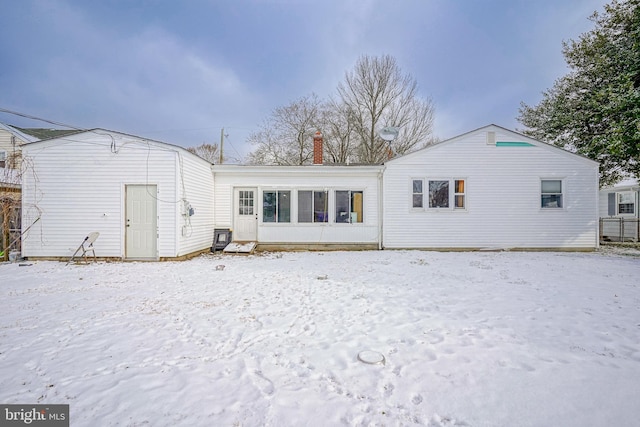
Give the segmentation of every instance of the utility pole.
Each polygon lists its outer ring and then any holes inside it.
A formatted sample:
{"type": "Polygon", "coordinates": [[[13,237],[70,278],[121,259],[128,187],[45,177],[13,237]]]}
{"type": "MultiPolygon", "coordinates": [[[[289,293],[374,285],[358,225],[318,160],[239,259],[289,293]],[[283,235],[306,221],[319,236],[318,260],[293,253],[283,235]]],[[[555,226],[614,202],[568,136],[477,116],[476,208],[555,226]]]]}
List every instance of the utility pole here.
{"type": "Polygon", "coordinates": [[[220,137],[219,156],[219,164],[222,164],[223,162],[223,153],[224,135],[224,128],[222,128],[221,131],[220,137]]]}

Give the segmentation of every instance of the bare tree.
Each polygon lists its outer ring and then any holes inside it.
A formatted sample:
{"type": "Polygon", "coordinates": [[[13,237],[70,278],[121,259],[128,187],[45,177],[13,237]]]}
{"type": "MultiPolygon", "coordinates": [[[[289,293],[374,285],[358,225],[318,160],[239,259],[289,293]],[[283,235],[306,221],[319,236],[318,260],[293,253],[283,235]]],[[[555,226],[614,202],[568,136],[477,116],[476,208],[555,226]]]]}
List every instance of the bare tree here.
{"type": "Polygon", "coordinates": [[[431,99],[422,99],[417,96],[417,83],[411,76],[402,74],[394,58],[387,55],[380,57],[361,56],[353,71],[346,73],[345,81],[338,86],[338,98],[323,102],[314,94],[303,97],[284,107],[276,108],[258,131],[250,135],[248,139],[256,148],[248,157],[248,162],[254,164],[301,165],[311,163],[313,156],[313,133],[320,129],[324,138],[324,158],[326,163],[347,163],[351,161],[359,163],[376,164],[383,162],[389,158],[390,153],[403,154],[434,142],[432,133],[434,110],[431,99]],[[399,127],[399,134],[391,144],[379,137],[380,130],[388,126],[399,127]]]}
{"type": "Polygon", "coordinates": [[[344,82],[340,83],[337,90],[345,109],[346,117],[360,141],[358,153],[362,163],[380,163],[388,158],[390,149],[397,154],[403,154],[431,141],[432,137],[434,107],[430,99],[424,100],[417,98],[417,83],[413,77],[403,74],[392,56],[372,57],[364,55],[359,59],[353,71],[346,73],[344,82]],[[380,138],[378,133],[384,126],[394,126],[400,128],[399,136],[390,144],[380,138]]]}
{"type": "Polygon", "coordinates": [[[248,157],[249,163],[254,164],[301,165],[312,163],[313,155],[313,135],[319,127],[322,103],[315,93],[301,98],[284,107],[279,107],[274,110],[269,118],[262,125],[258,131],[251,134],[247,140],[257,148],[248,157]]]}
{"type": "Polygon", "coordinates": [[[325,161],[327,163],[338,163],[342,164],[358,160],[356,152],[357,146],[357,140],[352,122],[348,119],[347,106],[339,101],[332,100],[324,104],[324,107],[321,112],[321,116],[319,128],[323,134],[324,140],[323,148],[325,161]]]}
{"type": "Polygon", "coordinates": [[[0,167],[0,261],[4,261],[8,260],[9,254],[12,249],[19,249],[19,244],[20,232],[19,215],[21,203],[21,195],[20,191],[21,175],[20,170],[7,167],[0,167]]]}
{"type": "Polygon", "coordinates": [[[218,144],[212,144],[204,143],[198,146],[185,148],[190,152],[197,155],[211,163],[217,163],[219,160],[219,148],[218,144]]]}

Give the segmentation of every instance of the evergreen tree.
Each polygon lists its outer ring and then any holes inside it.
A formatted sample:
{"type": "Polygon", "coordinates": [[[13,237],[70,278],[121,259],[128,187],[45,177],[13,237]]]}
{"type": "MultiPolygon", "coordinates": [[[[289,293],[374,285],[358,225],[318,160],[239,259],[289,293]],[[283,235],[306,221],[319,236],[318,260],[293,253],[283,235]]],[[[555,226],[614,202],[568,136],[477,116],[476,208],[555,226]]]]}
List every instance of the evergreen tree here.
{"type": "Polygon", "coordinates": [[[522,102],[518,119],[526,128],[523,132],[533,137],[578,153],[600,162],[601,185],[611,184],[623,177],[640,177],[640,0],[614,0],[604,7],[604,13],[595,12],[590,19],[595,23],[595,28],[576,39],[563,43],[563,54],[570,69],[569,73],[556,81],[551,89],[544,91],[542,101],[533,107],[522,102]]]}

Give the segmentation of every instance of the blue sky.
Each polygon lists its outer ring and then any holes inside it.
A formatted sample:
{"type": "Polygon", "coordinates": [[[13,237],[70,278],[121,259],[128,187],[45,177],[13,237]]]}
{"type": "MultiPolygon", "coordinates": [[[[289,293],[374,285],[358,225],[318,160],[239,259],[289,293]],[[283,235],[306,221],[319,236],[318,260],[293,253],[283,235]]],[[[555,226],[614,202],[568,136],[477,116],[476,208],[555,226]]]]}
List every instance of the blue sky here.
{"type": "MultiPolygon", "coordinates": [[[[226,131],[225,152],[239,158],[252,149],[244,141],[274,109],[314,92],[323,99],[335,94],[337,86],[361,55],[393,55],[401,69],[418,80],[420,96],[432,98],[435,106],[435,135],[443,140],[491,123],[516,130],[519,103],[537,104],[543,91],[568,71],[561,53],[562,43],[594,27],[587,18],[607,2],[602,0],[485,0],[321,0],[175,0],[0,0],[0,107],[84,128],[102,127],[185,146],[219,142],[221,127],[226,131]]],[[[41,128],[47,125],[0,112],[0,122],[41,128]]]]}

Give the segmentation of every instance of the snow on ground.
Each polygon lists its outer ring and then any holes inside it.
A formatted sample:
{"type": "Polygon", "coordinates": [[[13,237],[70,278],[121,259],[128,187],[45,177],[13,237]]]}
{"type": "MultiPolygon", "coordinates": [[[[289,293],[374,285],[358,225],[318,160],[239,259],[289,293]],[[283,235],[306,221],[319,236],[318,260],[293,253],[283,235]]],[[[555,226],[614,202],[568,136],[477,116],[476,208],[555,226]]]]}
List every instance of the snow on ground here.
{"type": "Polygon", "coordinates": [[[71,265],[55,262],[35,262],[30,266],[0,264],[0,403],[70,403],[72,426],[118,425],[187,426],[417,425],[438,426],[637,426],[640,407],[640,258],[606,253],[449,253],[410,251],[353,252],[265,253],[257,256],[207,255],[184,262],[71,265]],[[386,364],[364,364],[357,357],[364,349],[382,354],[386,364]]]}

